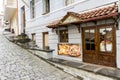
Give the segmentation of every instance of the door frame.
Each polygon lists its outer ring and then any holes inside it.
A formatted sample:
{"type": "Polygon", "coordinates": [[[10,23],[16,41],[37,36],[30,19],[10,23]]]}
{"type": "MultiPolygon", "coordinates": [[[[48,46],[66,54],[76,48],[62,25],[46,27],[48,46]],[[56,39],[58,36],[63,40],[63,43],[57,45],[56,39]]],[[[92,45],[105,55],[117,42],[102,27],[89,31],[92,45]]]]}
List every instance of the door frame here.
{"type": "MultiPolygon", "coordinates": [[[[82,49],[83,52],[83,62],[89,61],[87,62],[90,63],[97,64],[98,62],[98,60],[96,60],[98,59],[94,60],[96,58],[98,58],[98,55],[95,54],[97,53],[96,50],[85,50],[86,45],[85,44],[85,40],[84,42],[85,38],[85,33],[83,31],[85,31],[87,29],[94,29],[95,31],[95,35],[97,33],[96,28],[95,26],[91,26],[87,27],[83,27],[82,29],[82,44],[83,42],[82,47],[83,51],[82,49]],[[90,58],[91,56],[92,58],[92,59],[87,58],[89,59],[86,60],[86,58],[84,58],[86,55],[87,53],[90,58]],[[93,60],[93,57],[95,58],[93,60]],[[85,55],[85,53],[86,53],[86,54],[85,55]]],[[[96,45],[97,41],[96,43],[97,39],[96,41],[96,35],[94,36],[95,38],[95,45],[96,45]]],[[[98,49],[96,46],[95,46],[95,49],[98,49]]],[[[99,50],[97,50],[97,51],[98,51],[99,50]]]]}
{"type": "Polygon", "coordinates": [[[25,6],[22,6],[21,9],[21,22],[22,28],[22,32],[25,33],[26,21],[25,8],[25,6]]]}
{"type": "MultiPolygon", "coordinates": [[[[82,49],[83,53],[83,62],[87,62],[85,61],[85,57],[84,57],[86,53],[85,48],[85,40],[84,42],[85,38],[85,32],[84,34],[85,29],[90,29],[91,28],[95,29],[95,38],[96,36],[95,40],[96,38],[95,42],[95,46],[96,50],[95,49],[96,53],[96,58],[94,59],[97,59],[96,62],[89,62],[88,60],[88,63],[98,64],[108,66],[116,67],[116,30],[114,24],[107,24],[105,25],[94,26],[86,27],[82,27],[82,42],[83,44],[82,45],[83,49],[82,47],[83,51],[82,49]],[[107,26],[110,26],[112,29],[112,42],[113,40],[112,45],[112,53],[104,52],[106,54],[104,54],[101,52],[100,51],[99,43],[100,44],[99,38],[100,40],[99,29],[102,28],[107,28],[107,26]],[[100,56],[105,56],[109,57],[109,56],[114,58],[112,60],[114,61],[112,63],[105,65],[107,64],[101,63],[100,62],[100,56]]],[[[89,51],[88,51],[89,54],[93,53],[89,51]]]]}

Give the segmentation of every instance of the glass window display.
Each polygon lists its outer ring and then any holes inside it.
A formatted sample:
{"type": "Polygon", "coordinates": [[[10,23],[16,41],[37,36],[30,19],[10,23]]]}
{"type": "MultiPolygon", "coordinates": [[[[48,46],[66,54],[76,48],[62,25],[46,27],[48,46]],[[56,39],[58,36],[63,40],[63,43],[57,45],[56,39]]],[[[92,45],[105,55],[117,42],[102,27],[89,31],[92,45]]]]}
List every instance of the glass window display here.
{"type": "Polygon", "coordinates": [[[64,44],[60,43],[62,44],[58,44],[58,54],[61,55],[67,55],[76,57],[80,56],[80,45],[78,44],[68,44],[62,43],[64,44]]]}
{"type": "Polygon", "coordinates": [[[100,30],[100,51],[104,51],[111,52],[112,50],[112,28],[103,28],[101,29],[100,30]]]}
{"type": "Polygon", "coordinates": [[[95,50],[95,30],[93,29],[88,29],[86,30],[85,31],[85,38],[86,50],[95,50]]]}

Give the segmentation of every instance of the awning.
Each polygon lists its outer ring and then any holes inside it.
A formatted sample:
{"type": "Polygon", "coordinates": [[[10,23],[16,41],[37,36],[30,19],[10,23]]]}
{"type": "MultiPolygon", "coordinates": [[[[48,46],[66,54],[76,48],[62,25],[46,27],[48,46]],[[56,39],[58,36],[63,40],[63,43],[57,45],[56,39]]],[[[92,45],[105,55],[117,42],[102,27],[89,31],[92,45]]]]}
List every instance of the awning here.
{"type": "Polygon", "coordinates": [[[68,12],[61,20],[58,20],[54,21],[47,26],[49,28],[56,28],[62,26],[69,25],[70,24],[74,24],[75,23],[76,24],[85,22],[97,20],[109,18],[116,16],[118,16],[118,6],[114,4],[115,5],[110,5],[105,7],[99,8],[89,11],[84,12],[79,14],[79,13],[72,12],[68,12]]]}

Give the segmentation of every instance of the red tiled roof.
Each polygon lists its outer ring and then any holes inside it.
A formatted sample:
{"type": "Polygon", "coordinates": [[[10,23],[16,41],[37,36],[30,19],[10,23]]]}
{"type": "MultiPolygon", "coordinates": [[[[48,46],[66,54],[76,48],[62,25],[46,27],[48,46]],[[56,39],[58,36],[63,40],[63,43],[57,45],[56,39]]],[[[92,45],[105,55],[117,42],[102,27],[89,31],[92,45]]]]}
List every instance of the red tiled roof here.
{"type": "Polygon", "coordinates": [[[80,23],[94,20],[103,19],[108,18],[113,16],[117,16],[118,14],[118,6],[114,5],[110,5],[112,6],[106,6],[108,7],[101,8],[86,12],[80,14],[78,13],[73,12],[69,12],[60,20],[55,21],[49,24],[47,27],[51,28],[58,27],[56,26],[61,25],[60,23],[65,17],[66,16],[69,14],[73,15],[73,16],[81,18],[80,19],[80,23]]]}
{"type": "Polygon", "coordinates": [[[82,22],[84,22],[94,20],[106,18],[114,16],[117,16],[118,14],[118,6],[114,5],[106,7],[99,9],[98,9],[84,13],[80,14],[79,17],[81,18],[82,22]]]}
{"type": "Polygon", "coordinates": [[[49,24],[47,27],[50,28],[56,28],[57,25],[58,27],[58,25],[60,21],[61,20],[56,20],[50,23],[49,24]]]}

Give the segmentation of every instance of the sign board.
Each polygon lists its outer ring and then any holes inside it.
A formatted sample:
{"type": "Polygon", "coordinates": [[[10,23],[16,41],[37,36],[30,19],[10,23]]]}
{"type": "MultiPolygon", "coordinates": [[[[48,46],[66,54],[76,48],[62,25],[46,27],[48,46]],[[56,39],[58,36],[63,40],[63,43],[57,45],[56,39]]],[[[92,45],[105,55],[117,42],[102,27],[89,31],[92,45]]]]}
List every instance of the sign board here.
{"type": "Polygon", "coordinates": [[[61,55],[67,55],[77,57],[81,55],[80,51],[81,53],[80,48],[80,44],[72,44],[64,43],[60,43],[62,44],[58,44],[58,54],[61,55]]]}

